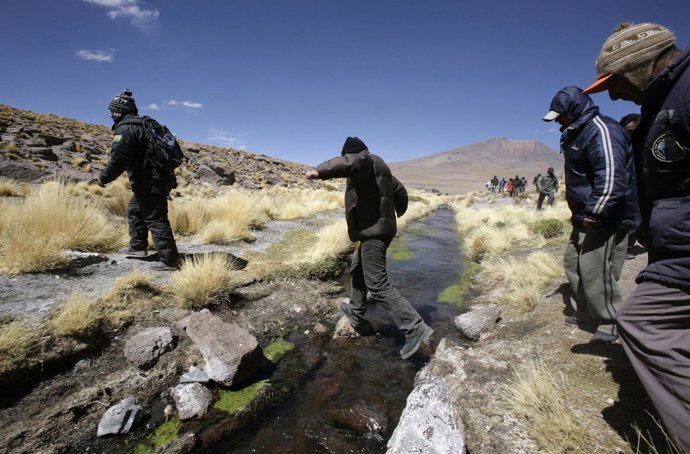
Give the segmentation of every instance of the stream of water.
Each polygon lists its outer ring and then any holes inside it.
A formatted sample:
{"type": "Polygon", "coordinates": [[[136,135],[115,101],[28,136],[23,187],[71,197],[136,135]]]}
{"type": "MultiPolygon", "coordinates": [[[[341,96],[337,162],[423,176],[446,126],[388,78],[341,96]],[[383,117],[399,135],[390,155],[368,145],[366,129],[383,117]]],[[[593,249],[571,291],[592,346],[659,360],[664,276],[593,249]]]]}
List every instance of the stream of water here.
{"type": "MultiPolygon", "coordinates": [[[[349,339],[332,340],[320,346],[322,360],[301,381],[298,390],[287,400],[266,412],[257,422],[206,450],[208,453],[383,453],[405,405],[407,395],[412,390],[415,373],[429,361],[428,353],[418,353],[407,361],[401,360],[398,353],[404,342],[404,337],[391,323],[384,311],[372,305],[366,315],[379,329],[378,335],[349,339]],[[376,414],[384,426],[363,434],[348,427],[342,421],[360,416],[356,413],[376,414]]],[[[390,280],[417,309],[428,324],[434,329],[433,348],[443,336],[457,340],[458,336],[452,322],[458,311],[455,307],[437,303],[437,296],[445,288],[458,281],[464,265],[459,249],[458,235],[453,211],[442,209],[410,225],[390,249],[404,250],[412,257],[406,260],[395,260],[389,249],[388,264],[390,280]]],[[[303,333],[294,333],[288,339],[299,347],[306,343],[303,333]]]]}

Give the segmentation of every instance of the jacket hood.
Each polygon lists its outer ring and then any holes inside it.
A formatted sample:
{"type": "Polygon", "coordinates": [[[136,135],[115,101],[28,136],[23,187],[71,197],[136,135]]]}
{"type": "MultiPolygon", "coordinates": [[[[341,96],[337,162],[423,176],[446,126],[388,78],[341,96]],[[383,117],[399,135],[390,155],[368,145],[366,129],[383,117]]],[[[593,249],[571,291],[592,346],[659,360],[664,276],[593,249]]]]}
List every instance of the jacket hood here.
{"type": "Polygon", "coordinates": [[[343,157],[347,154],[354,154],[368,149],[366,145],[365,145],[363,141],[356,137],[348,137],[345,142],[342,149],[341,154],[343,157]]]}
{"type": "MultiPolygon", "coordinates": [[[[562,89],[556,94],[552,100],[550,107],[550,111],[558,112],[566,116],[572,124],[567,129],[578,129],[590,119],[599,114],[599,109],[593,102],[589,95],[583,94],[580,88],[574,86],[570,86],[562,89]]],[[[561,127],[561,133],[566,128],[561,127]]]]}

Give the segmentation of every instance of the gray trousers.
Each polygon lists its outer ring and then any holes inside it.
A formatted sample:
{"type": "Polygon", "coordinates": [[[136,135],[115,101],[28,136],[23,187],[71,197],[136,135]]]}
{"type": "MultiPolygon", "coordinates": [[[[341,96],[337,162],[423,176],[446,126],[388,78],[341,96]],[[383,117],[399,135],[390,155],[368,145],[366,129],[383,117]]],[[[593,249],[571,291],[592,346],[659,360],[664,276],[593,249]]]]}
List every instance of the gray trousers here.
{"type": "Polygon", "coordinates": [[[626,256],[627,246],[627,230],[612,230],[601,227],[586,227],[574,225],[564,256],[564,263],[565,273],[575,299],[574,310],[580,315],[589,316],[598,323],[597,331],[608,334],[616,334],[616,316],[622,302],[622,298],[617,282],[620,276],[626,256]]]}
{"type": "Polygon", "coordinates": [[[666,286],[653,282],[643,282],[633,292],[623,305],[618,315],[619,332],[626,354],[663,421],[669,434],[675,437],[686,452],[690,453],[690,295],[688,291],[666,286]]]}
{"type": "Polygon", "coordinates": [[[353,255],[350,269],[351,287],[350,305],[352,314],[356,317],[361,319],[366,311],[366,294],[368,290],[371,294],[375,303],[381,305],[390,315],[396,326],[408,336],[412,335],[419,329],[426,325],[419,314],[415,309],[389,281],[386,268],[386,252],[392,239],[367,239],[362,241],[353,255]]]}

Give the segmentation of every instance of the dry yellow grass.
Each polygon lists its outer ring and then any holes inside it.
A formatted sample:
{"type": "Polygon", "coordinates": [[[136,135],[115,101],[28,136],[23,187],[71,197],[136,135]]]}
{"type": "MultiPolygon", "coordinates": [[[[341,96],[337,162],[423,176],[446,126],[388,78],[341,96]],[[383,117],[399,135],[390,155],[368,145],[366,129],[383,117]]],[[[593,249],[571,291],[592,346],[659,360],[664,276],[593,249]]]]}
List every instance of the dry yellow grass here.
{"type": "Polygon", "coordinates": [[[73,290],[66,301],[55,310],[47,324],[48,327],[52,333],[58,336],[83,337],[92,334],[97,327],[101,316],[101,312],[93,297],[79,290],[73,290]]]}
{"type": "Polygon", "coordinates": [[[514,379],[502,386],[501,396],[511,414],[521,417],[527,426],[529,433],[546,453],[585,453],[600,452],[597,447],[597,441],[592,437],[585,420],[576,413],[568,399],[568,387],[562,375],[555,376],[542,362],[528,361],[515,371],[514,379]]]}
{"type": "Polygon", "coordinates": [[[186,235],[195,234],[201,231],[211,220],[211,214],[207,206],[209,199],[198,196],[184,199],[178,198],[174,199],[169,205],[169,218],[173,231],[177,234],[186,235]]]}
{"type": "Polygon", "coordinates": [[[259,199],[258,207],[272,219],[285,220],[309,217],[320,211],[326,211],[343,207],[344,201],[342,193],[320,189],[304,189],[273,187],[274,188],[262,190],[259,199]]]}
{"type": "Polygon", "coordinates": [[[172,291],[179,303],[185,308],[194,309],[205,307],[223,302],[227,292],[233,288],[239,281],[238,268],[234,262],[228,259],[227,255],[210,253],[198,256],[184,262],[180,270],[173,275],[172,282],[172,291]]]}
{"type": "Polygon", "coordinates": [[[564,274],[563,266],[554,256],[546,252],[538,251],[523,257],[515,257],[493,260],[483,263],[481,273],[485,283],[494,288],[501,288],[503,295],[501,301],[507,304],[509,308],[516,310],[520,313],[524,313],[534,308],[539,300],[541,293],[550,281],[564,274]]]}
{"type": "Polygon", "coordinates": [[[102,211],[100,207],[88,204],[78,198],[69,195],[69,189],[60,182],[50,182],[42,185],[36,190],[17,203],[7,203],[2,199],[2,221],[4,225],[0,234],[0,272],[14,274],[47,269],[63,264],[65,260],[60,257],[59,250],[68,249],[91,251],[107,251],[122,246],[120,227],[102,211]]]}
{"type": "Polygon", "coordinates": [[[315,264],[325,260],[340,256],[351,248],[352,244],[348,236],[347,225],[344,221],[340,221],[328,225],[320,230],[317,235],[317,241],[310,248],[305,251],[298,252],[298,254],[289,261],[289,265],[297,265],[306,263],[315,264]]]}
{"type": "Polygon", "coordinates": [[[25,196],[28,192],[26,185],[20,185],[13,181],[9,180],[0,181],[0,197],[10,197],[25,196]]]}
{"type": "Polygon", "coordinates": [[[4,372],[12,368],[16,363],[24,360],[32,349],[40,342],[40,337],[38,329],[32,326],[24,320],[16,320],[0,326],[0,373],[4,372]]]}
{"type": "Polygon", "coordinates": [[[113,286],[99,301],[103,316],[103,324],[109,329],[120,327],[126,322],[137,318],[141,319],[143,314],[148,314],[153,307],[160,304],[157,295],[162,291],[154,283],[154,277],[149,273],[142,271],[135,271],[126,275],[117,278],[113,286]]]}

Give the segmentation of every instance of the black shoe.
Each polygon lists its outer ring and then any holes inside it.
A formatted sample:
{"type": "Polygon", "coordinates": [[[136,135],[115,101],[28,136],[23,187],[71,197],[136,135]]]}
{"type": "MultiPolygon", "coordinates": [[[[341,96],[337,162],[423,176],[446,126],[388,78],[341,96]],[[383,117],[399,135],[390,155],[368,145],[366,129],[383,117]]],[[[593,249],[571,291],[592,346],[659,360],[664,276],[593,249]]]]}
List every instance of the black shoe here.
{"type": "Polygon", "coordinates": [[[340,306],[341,311],[346,315],[353,329],[359,334],[363,336],[366,336],[374,334],[374,330],[371,324],[366,320],[362,318],[358,318],[352,313],[350,304],[343,302],[340,306]]]}
{"type": "Polygon", "coordinates": [[[419,348],[421,344],[429,339],[433,333],[433,329],[432,329],[425,324],[422,329],[418,330],[418,332],[406,338],[405,344],[400,351],[401,358],[406,359],[413,355],[419,348]]]}
{"type": "Polygon", "coordinates": [[[146,249],[142,250],[138,250],[132,249],[130,246],[122,251],[124,254],[125,258],[137,258],[141,259],[145,258],[148,254],[148,252],[146,249]]]}
{"type": "Polygon", "coordinates": [[[169,265],[163,262],[159,261],[157,261],[150,265],[148,269],[155,271],[174,271],[180,268],[178,267],[180,266],[173,265],[169,265]]]}
{"type": "Polygon", "coordinates": [[[574,316],[568,316],[564,318],[564,323],[569,326],[576,326],[578,325],[578,321],[576,317],[574,316]]]}
{"type": "Polygon", "coordinates": [[[591,344],[609,344],[615,342],[618,338],[618,334],[610,334],[597,331],[591,338],[590,341],[591,344]]]}

